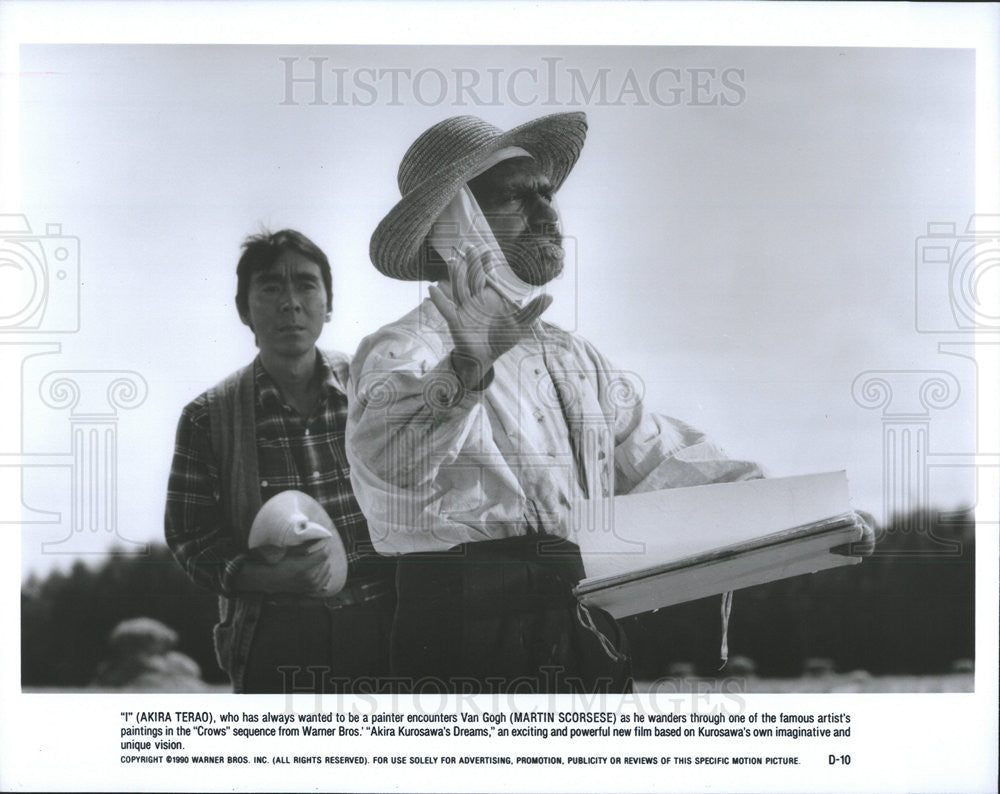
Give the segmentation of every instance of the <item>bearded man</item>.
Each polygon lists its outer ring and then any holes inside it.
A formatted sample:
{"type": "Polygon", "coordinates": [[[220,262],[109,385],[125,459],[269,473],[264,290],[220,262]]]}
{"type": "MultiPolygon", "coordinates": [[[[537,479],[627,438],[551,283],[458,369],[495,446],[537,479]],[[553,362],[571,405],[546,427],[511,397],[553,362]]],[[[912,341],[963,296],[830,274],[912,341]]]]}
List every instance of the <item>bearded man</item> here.
{"type": "Polygon", "coordinates": [[[404,155],[399,171],[400,200],[374,231],[369,252],[376,267],[391,279],[436,281],[416,310],[364,339],[352,363],[347,447],[355,493],[367,517],[376,550],[397,557],[397,605],[392,632],[391,673],[417,687],[444,682],[452,692],[622,691],[629,686],[628,652],[623,632],[606,613],[579,605],[571,590],[584,574],[579,549],[572,541],[573,505],[586,499],[657,489],[750,479],[763,476],[756,463],[729,459],[700,432],[680,421],[647,412],[633,390],[623,400],[622,376],[590,342],[538,319],[553,299],[538,290],[562,272],[564,255],[555,196],[581,153],[588,125],[583,112],[546,116],[505,132],[473,116],[449,118],[423,132],[404,155]]]}

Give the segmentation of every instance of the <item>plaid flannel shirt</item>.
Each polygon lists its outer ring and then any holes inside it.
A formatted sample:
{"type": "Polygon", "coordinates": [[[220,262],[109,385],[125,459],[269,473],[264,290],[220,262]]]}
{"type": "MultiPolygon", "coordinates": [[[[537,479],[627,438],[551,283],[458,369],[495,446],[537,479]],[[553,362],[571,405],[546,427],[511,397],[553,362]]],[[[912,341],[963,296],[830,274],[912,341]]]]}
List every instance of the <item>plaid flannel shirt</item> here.
{"type": "MultiPolygon", "coordinates": [[[[277,387],[257,358],[254,363],[256,431],[261,502],[291,488],[311,495],[327,510],[343,541],[348,561],[348,584],[355,584],[391,576],[389,561],[378,557],[372,546],[366,521],[351,488],[349,465],[345,453],[345,429],[347,413],[346,362],[336,367],[325,353],[317,351],[323,389],[319,403],[310,418],[302,417],[285,403],[277,387]]],[[[247,556],[247,548],[238,540],[220,499],[220,474],[211,442],[207,393],[203,393],[184,408],[178,426],[168,489],[165,526],[166,542],[192,581],[219,594],[234,595],[233,582],[247,556]]]]}

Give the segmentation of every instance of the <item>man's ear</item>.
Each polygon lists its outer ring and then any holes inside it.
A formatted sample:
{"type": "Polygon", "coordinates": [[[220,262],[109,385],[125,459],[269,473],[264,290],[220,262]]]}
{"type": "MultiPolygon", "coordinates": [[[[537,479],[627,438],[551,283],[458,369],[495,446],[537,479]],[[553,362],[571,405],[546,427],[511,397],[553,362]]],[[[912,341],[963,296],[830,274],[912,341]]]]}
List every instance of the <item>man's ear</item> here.
{"type": "Polygon", "coordinates": [[[329,323],[332,318],[332,295],[331,298],[327,305],[324,322],[329,323]]]}

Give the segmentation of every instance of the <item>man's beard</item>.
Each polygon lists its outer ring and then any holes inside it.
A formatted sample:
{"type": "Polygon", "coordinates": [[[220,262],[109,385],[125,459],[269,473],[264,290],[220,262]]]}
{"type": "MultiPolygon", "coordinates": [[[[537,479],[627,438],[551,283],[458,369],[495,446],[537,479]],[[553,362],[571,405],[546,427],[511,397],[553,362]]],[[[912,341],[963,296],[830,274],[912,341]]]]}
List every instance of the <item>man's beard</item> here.
{"type": "Polygon", "coordinates": [[[561,274],[563,267],[562,235],[543,235],[526,234],[515,238],[510,238],[499,241],[501,249],[511,269],[518,278],[532,286],[541,286],[548,283],[561,274]]]}

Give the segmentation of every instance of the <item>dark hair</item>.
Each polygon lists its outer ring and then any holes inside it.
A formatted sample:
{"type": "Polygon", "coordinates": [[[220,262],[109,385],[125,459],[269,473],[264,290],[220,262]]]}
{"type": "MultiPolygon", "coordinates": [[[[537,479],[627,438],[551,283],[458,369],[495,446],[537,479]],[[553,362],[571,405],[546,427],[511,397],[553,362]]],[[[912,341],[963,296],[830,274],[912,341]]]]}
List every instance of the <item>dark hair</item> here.
{"type": "Polygon", "coordinates": [[[304,235],[297,231],[288,228],[274,233],[265,232],[247,237],[242,244],[243,252],[237,266],[237,283],[236,304],[241,315],[249,314],[248,297],[250,284],[253,274],[271,267],[285,250],[295,251],[314,263],[319,267],[325,288],[328,310],[332,305],[332,278],[331,269],[328,259],[321,249],[304,235]]]}

